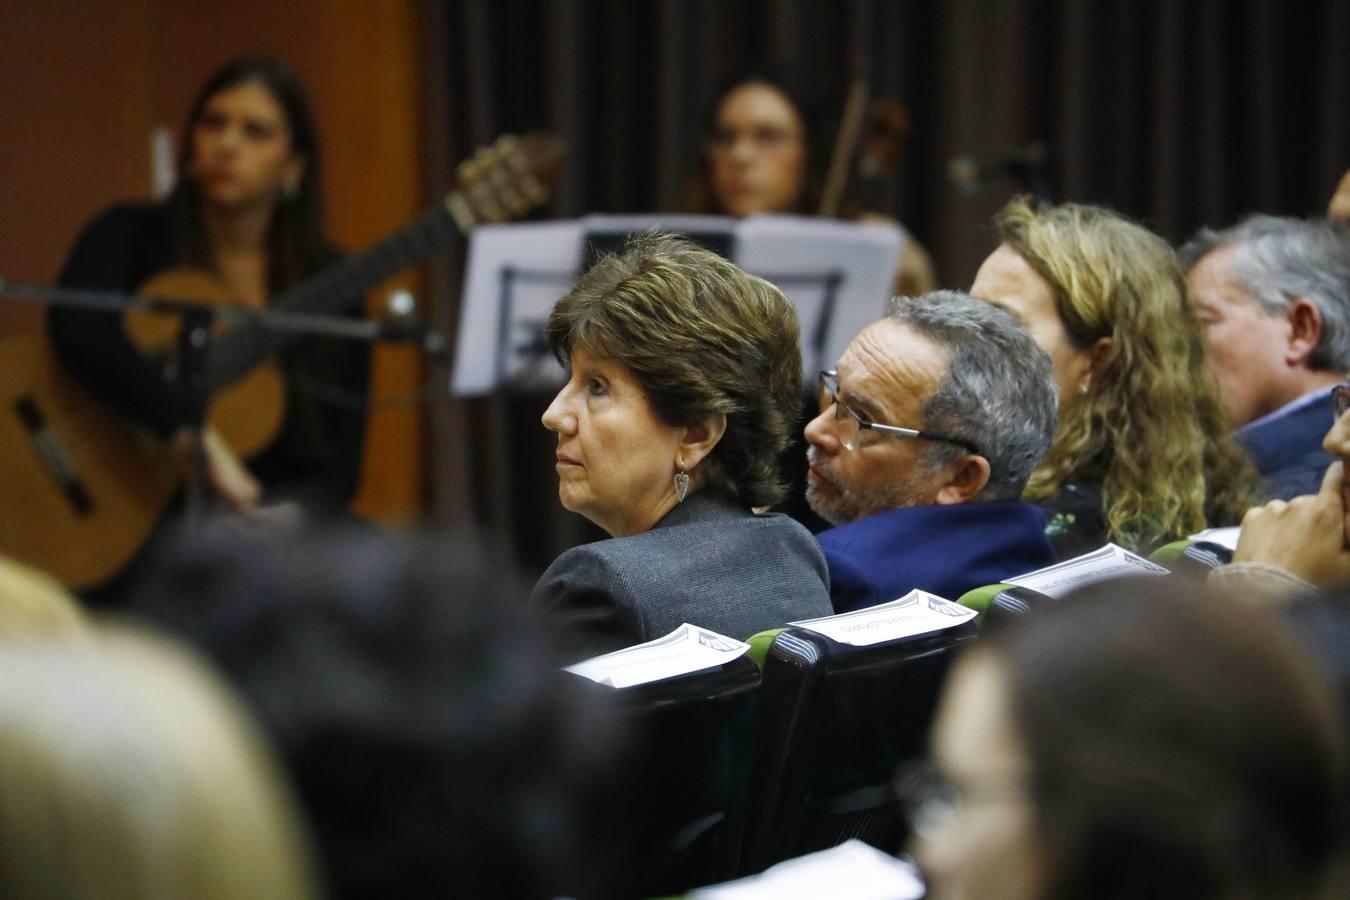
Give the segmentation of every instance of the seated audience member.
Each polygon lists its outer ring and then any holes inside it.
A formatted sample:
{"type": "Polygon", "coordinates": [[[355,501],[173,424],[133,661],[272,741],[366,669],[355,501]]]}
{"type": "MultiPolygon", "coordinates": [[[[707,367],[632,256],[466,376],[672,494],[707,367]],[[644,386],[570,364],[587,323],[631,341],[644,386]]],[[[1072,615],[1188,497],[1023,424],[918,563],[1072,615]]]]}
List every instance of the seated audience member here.
{"type": "Polygon", "coordinates": [[[836,526],[817,535],[830,569],[831,594],[835,611],[842,612],[889,602],[917,587],[952,600],[970,589],[1034,570],[1054,561],[1041,509],[1017,499],[1055,433],[1055,389],[1048,357],[1010,316],[958,292],[943,291],[891,302],[889,315],[858,333],[833,371],[821,373],[821,413],[806,426],[809,465],[807,498],[815,512],[836,526]]]}
{"type": "Polygon", "coordinates": [[[686,622],[737,638],[791,621],[829,614],[828,576],[821,550],[807,530],[786,515],[754,513],[782,497],[776,462],[789,437],[799,405],[801,370],[798,318],[780,290],[706,250],[670,236],[650,235],[632,241],[623,253],[600,259],[555,306],[546,326],[551,348],[569,371],[568,380],[543,415],[543,425],[558,435],[557,467],[561,505],[595,523],[613,537],[564,552],[546,571],[533,591],[532,606],[562,627],[578,659],[658,638],[686,622]]]}
{"type": "Polygon", "coordinates": [[[908,802],[917,834],[912,846],[929,881],[929,897],[1068,898],[1290,898],[1319,896],[1337,851],[1344,794],[1338,755],[1343,742],[1332,697],[1316,671],[1274,619],[1200,595],[1186,582],[1152,578],[1099,585],[985,636],[959,661],[945,689],[932,737],[935,769],[902,776],[898,786],[908,802]]]}
{"type": "Polygon", "coordinates": [[[48,898],[237,900],[241,898],[308,898],[318,896],[301,823],[273,758],[236,700],[196,656],[155,636],[122,628],[88,628],[74,642],[64,637],[7,636],[0,640],[0,894],[9,900],[44,900],[48,898]]]}
{"type": "Polygon", "coordinates": [[[1201,333],[1185,301],[1184,280],[1174,252],[1162,239],[1110,210],[1075,203],[1037,209],[1028,198],[1015,198],[994,219],[1001,245],[982,263],[970,293],[1001,307],[1021,321],[1052,358],[1059,395],[1059,426],[1053,443],[1028,484],[1025,497],[1044,506],[1050,516],[1048,531],[1060,559],[1093,551],[1109,540],[1142,553],[1210,526],[1235,525],[1253,500],[1256,476],[1241,449],[1232,441],[1207,377],[1201,333]]]}
{"type": "Polygon", "coordinates": [[[1348,522],[1343,463],[1350,455],[1350,384],[1336,388],[1336,406],[1341,412],[1324,439],[1323,449],[1338,460],[1329,467],[1318,492],[1286,501],[1277,499],[1247,512],[1232,563],[1209,572],[1209,587],[1231,601],[1275,609],[1300,640],[1323,664],[1341,698],[1346,722],[1350,722],[1350,551],[1347,547],[1348,522]]]}
{"type": "MultiPolygon", "coordinates": [[[[583,890],[593,862],[591,835],[608,824],[601,802],[613,771],[617,738],[605,708],[593,705],[558,670],[558,648],[516,602],[528,589],[503,562],[464,540],[397,541],[373,532],[295,534],[282,541],[260,535],[179,546],[139,594],[138,611],[188,636],[208,653],[253,704],[282,754],[313,827],[333,898],[551,897],[583,890]]],[[[607,843],[616,867],[623,848],[607,843]]]]}
{"type": "MultiPolygon", "coordinates": [[[[798,79],[788,74],[757,73],[740,76],[719,90],[706,117],[702,167],[691,192],[689,207],[693,212],[722,214],[737,217],[768,213],[820,215],[830,148],[824,144],[827,129],[818,120],[818,104],[804,99],[804,92],[790,83],[798,79]]],[[[932,261],[923,246],[906,232],[897,264],[896,293],[913,297],[936,287],[932,261]]],[[[846,195],[832,215],[860,221],[898,225],[893,218],[859,209],[851,195],[846,195]]]]}
{"type": "Polygon", "coordinates": [[[1227,231],[1202,231],[1180,251],[1188,269],[1190,302],[1205,331],[1210,370],[1219,389],[1224,413],[1264,478],[1268,496],[1282,498],[1315,493],[1331,460],[1320,448],[1330,390],[1350,367],[1350,232],[1324,221],[1254,216],[1227,231]]]}

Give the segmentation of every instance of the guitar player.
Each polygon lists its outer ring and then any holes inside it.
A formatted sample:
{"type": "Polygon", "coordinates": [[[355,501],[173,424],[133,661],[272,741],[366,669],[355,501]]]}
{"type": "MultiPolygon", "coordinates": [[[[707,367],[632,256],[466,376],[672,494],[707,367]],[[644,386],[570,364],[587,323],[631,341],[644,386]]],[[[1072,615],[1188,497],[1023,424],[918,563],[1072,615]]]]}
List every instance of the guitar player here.
{"type": "MultiPolygon", "coordinates": [[[[182,138],[176,187],[162,204],[114,206],[83,229],[58,278],[63,287],[136,292],[150,279],[186,267],[205,271],[219,285],[220,297],[258,307],[333,261],[339,255],[321,233],[320,146],[303,86],[286,66],[271,57],[247,56],[230,62],[211,75],[193,103],[182,138]]],[[[280,357],[286,407],[276,438],[245,466],[215,429],[204,432],[202,479],[220,508],[254,518],[287,518],[299,512],[320,517],[343,512],[356,491],[366,421],[359,399],[367,389],[370,350],[363,342],[308,337],[287,348],[280,357]]],[[[178,449],[185,468],[197,457],[176,391],[159,363],[146,356],[130,338],[120,316],[102,311],[53,307],[48,329],[60,360],[108,404],[178,449]]],[[[354,296],[341,313],[361,317],[363,297],[354,296]]]]}

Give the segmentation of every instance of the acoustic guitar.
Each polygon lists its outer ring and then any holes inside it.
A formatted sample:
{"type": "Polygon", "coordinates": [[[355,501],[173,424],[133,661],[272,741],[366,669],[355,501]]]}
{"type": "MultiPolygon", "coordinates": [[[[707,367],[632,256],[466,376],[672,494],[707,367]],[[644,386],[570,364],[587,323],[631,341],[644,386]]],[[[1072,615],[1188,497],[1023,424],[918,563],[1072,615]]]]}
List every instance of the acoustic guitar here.
{"type": "MultiPolygon", "coordinates": [[[[180,486],[182,467],[169,445],[101,402],[59,362],[44,335],[0,336],[0,553],[46,571],[76,590],[96,586],[122,570],[146,539],[180,486]]],[[[267,306],[268,312],[331,314],[401,269],[428,256],[478,224],[513,219],[544,202],[555,184],[561,157],[561,143],[548,135],[505,136],[458,167],[455,189],[421,217],[360,254],[349,256],[276,297],[267,306]]],[[[216,317],[228,323],[213,334],[205,358],[205,377],[212,399],[206,418],[237,454],[246,459],[269,446],[285,417],[285,386],[274,356],[296,337],[259,328],[245,315],[216,317]]],[[[127,314],[125,324],[132,341],[152,359],[171,359],[179,317],[144,311],[127,314]]],[[[141,288],[148,295],[232,306],[208,275],[172,271],[141,288]]],[[[0,282],[0,293],[76,302],[106,295],[0,282]]]]}

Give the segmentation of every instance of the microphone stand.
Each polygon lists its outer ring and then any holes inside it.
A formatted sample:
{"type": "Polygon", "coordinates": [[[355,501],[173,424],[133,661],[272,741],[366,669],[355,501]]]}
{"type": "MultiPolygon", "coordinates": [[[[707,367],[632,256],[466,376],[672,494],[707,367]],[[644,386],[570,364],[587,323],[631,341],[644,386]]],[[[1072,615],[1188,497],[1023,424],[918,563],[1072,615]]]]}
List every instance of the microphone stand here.
{"type": "Polygon", "coordinates": [[[284,334],[293,337],[327,337],[355,340],[417,343],[429,355],[440,358],[448,351],[443,336],[414,322],[354,320],[334,316],[253,309],[240,304],[218,305],[178,298],[142,297],[115,292],[60,288],[14,282],[0,276],[0,296],[49,307],[75,308],[113,313],[146,312],[179,317],[175,358],[167,368],[168,379],[178,397],[184,428],[189,430],[191,468],[187,477],[186,523],[190,529],[198,526],[205,516],[205,470],[207,463],[205,436],[212,389],[208,373],[212,330],[218,321],[227,321],[250,330],[256,340],[265,341],[269,334],[284,334]]]}

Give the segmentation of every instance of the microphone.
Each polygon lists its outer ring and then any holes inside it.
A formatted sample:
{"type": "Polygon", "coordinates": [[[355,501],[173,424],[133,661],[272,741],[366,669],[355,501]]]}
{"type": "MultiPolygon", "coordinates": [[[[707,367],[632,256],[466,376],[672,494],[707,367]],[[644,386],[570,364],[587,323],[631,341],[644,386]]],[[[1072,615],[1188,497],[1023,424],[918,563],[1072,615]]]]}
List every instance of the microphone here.
{"type": "Polygon", "coordinates": [[[439,360],[449,357],[449,346],[444,336],[424,323],[416,317],[416,302],[412,294],[405,290],[395,290],[388,295],[385,302],[385,316],[375,323],[374,337],[378,340],[414,344],[431,358],[439,360]]]}
{"type": "Polygon", "coordinates": [[[971,195],[979,191],[986,184],[1004,178],[1013,180],[1027,188],[1044,181],[1044,170],[1049,158],[1049,151],[1045,142],[1035,141],[1024,146],[1007,148],[994,159],[981,162],[970,154],[963,154],[951,159],[947,167],[947,179],[964,194],[971,195]]]}

